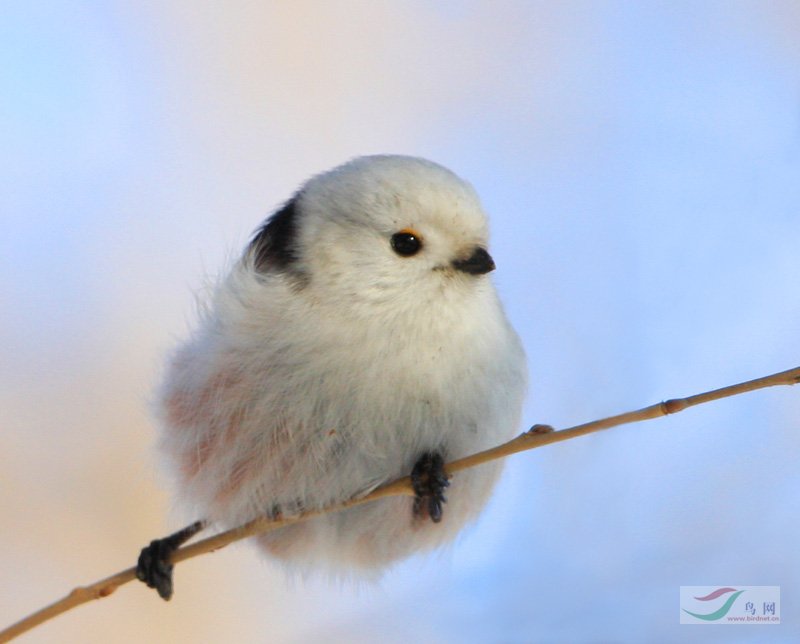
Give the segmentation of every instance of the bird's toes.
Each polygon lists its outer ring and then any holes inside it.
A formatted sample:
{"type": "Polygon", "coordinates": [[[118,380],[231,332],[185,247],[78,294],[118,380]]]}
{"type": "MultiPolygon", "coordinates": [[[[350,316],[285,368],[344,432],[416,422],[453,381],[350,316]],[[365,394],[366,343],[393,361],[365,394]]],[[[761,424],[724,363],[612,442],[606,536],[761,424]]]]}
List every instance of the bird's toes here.
{"type": "Polygon", "coordinates": [[[162,599],[169,600],[173,593],[173,580],[172,575],[174,566],[171,562],[171,556],[181,545],[203,529],[206,525],[204,521],[198,521],[167,537],[151,541],[149,545],[142,549],[137,562],[136,571],[137,578],[149,587],[154,588],[162,599]]]}
{"type": "Polygon", "coordinates": [[[450,484],[449,477],[444,468],[444,460],[441,454],[437,452],[427,452],[420,457],[412,470],[411,479],[415,494],[413,509],[414,516],[422,518],[427,516],[435,523],[441,522],[443,514],[443,503],[447,502],[443,492],[450,484]]]}
{"type": "Polygon", "coordinates": [[[154,540],[147,546],[142,549],[137,563],[136,572],[137,578],[149,587],[154,588],[162,599],[169,600],[173,593],[173,585],[172,574],[174,566],[169,560],[176,547],[170,543],[169,538],[154,540]]]}

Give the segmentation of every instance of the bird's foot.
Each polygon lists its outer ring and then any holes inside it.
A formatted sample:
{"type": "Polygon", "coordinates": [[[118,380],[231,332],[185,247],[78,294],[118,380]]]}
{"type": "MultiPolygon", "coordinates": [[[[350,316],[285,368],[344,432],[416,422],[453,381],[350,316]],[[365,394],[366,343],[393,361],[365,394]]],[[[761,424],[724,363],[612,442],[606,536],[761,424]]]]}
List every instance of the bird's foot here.
{"type": "Polygon", "coordinates": [[[167,537],[151,541],[149,545],[142,549],[137,563],[136,572],[137,578],[151,588],[155,588],[161,598],[168,601],[173,593],[173,582],[172,577],[173,565],[170,561],[171,555],[184,543],[203,529],[206,525],[204,521],[198,521],[167,537]]]}
{"type": "Polygon", "coordinates": [[[444,460],[439,452],[429,452],[422,455],[414,466],[411,475],[412,486],[416,495],[414,500],[413,509],[414,516],[424,518],[427,514],[434,523],[440,522],[442,518],[442,504],[446,502],[444,491],[449,485],[449,477],[444,468],[444,460]]]}

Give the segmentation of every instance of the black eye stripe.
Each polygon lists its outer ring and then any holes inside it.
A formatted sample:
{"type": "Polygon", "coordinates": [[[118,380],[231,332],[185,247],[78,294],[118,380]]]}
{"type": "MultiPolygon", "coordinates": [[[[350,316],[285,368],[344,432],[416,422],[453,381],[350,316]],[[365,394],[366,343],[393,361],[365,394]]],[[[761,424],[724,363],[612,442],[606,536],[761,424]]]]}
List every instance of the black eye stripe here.
{"type": "Polygon", "coordinates": [[[422,240],[418,235],[410,231],[401,231],[391,236],[391,248],[399,255],[405,257],[409,257],[418,253],[422,246],[422,240]]]}
{"type": "Polygon", "coordinates": [[[263,223],[249,244],[248,251],[252,253],[254,269],[259,272],[265,272],[271,269],[282,271],[288,270],[297,260],[297,195],[263,223]]]}

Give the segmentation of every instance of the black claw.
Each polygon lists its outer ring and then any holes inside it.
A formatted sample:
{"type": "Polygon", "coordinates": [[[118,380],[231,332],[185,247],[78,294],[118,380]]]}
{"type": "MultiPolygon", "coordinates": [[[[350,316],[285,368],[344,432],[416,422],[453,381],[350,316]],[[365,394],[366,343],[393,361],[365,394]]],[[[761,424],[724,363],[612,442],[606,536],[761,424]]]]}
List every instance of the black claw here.
{"type": "Polygon", "coordinates": [[[173,584],[172,577],[173,565],[168,560],[174,549],[170,545],[168,540],[152,540],[150,545],[142,549],[137,564],[137,578],[151,588],[155,588],[162,599],[169,600],[173,593],[173,584]]]}
{"type": "Polygon", "coordinates": [[[413,506],[413,515],[419,517],[423,517],[427,514],[434,523],[440,522],[443,515],[442,504],[446,502],[444,491],[449,485],[449,478],[444,468],[444,460],[439,452],[429,452],[422,455],[414,466],[411,475],[412,485],[416,494],[413,506]]]}
{"type": "Polygon", "coordinates": [[[143,582],[149,587],[155,588],[161,598],[168,601],[173,593],[173,582],[172,577],[173,565],[169,560],[174,551],[205,527],[205,522],[198,521],[167,537],[151,541],[149,545],[142,549],[138,559],[136,571],[137,578],[143,582]]]}

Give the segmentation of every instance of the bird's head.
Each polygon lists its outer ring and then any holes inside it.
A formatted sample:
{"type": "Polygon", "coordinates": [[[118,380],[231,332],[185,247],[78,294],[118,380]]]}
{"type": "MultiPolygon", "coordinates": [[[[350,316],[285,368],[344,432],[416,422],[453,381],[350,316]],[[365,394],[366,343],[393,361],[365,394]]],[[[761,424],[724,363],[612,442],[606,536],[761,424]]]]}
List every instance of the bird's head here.
{"type": "Polygon", "coordinates": [[[486,281],[483,276],[495,268],[487,249],[488,235],[486,218],[473,188],[444,167],[422,159],[403,156],[369,156],[359,158],[309,180],[286,205],[265,222],[252,241],[245,256],[255,271],[266,276],[280,274],[291,280],[298,292],[303,291],[318,301],[336,301],[344,306],[362,307],[371,303],[390,302],[404,308],[432,302],[443,295],[473,290],[486,281]]]}

